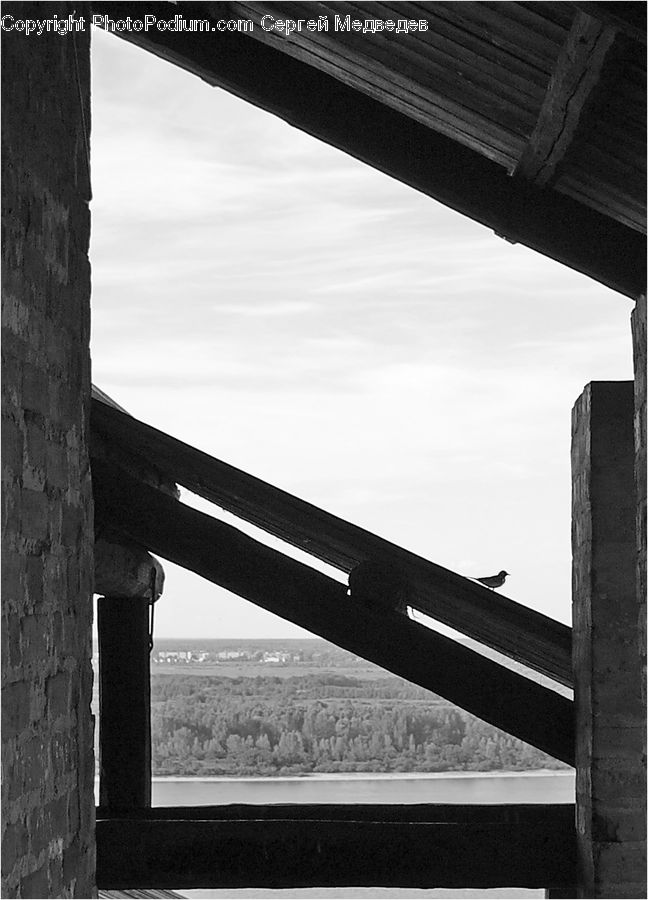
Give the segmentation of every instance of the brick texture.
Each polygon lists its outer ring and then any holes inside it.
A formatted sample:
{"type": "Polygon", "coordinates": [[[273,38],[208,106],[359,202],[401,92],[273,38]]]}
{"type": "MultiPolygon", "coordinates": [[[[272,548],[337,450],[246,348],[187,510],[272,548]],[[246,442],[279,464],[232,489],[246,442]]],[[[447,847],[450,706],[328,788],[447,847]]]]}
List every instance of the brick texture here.
{"type": "MultiPolygon", "coordinates": [[[[90,183],[86,151],[89,125],[89,24],[84,31],[62,35],[48,31],[40,36],[11,31],[2,34],[2,171],[3,269],[2,292],[2,485],[3,491],[2,706],[2,895],[6,897],[94,897],[94,830],[91,638],[93,566],[92,547],[92,506],[87,437],[90,390],[89,324],[90,274],[88,257],[90,183]]],[[[5,3],[2,12],[19,19],[66,18],[75,8],[67,3],[5,3]]]]}

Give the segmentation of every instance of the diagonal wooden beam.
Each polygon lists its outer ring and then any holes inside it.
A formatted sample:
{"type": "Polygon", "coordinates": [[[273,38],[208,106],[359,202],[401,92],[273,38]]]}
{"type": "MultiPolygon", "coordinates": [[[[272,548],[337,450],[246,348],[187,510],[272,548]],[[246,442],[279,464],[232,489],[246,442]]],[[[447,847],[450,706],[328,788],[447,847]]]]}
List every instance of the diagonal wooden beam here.
{"type": "Polygon", "coordinates": [[[567,40],[559,55],[533,132],[512,174],[540,186],[550,185],[556,174],[557,168],[568,152],[576,134],[583,115],[599,82],[605,61],[616,35],[615,27],[601,25],[599,21],[582,12],[577,11],[567,40]]]}
{"type": "MultiPolygon", "coordinates": [[[[117,35],[285,120],[290,124],[422,192],[512,241],[525,245],[603,283],[613,289],[634,298],[643,291],[646,250],[643,235],[560,193],[540,190],[519,179],[511,179],[504,168],[471,149],[356,90],[329,75],[243,33],[218,31],[215,18],[212,32],[122,31],[117,35]]],[[[128,3],[93,2],[93,14],[119,20],[127,14],[128,3]]],[[[205,19],[213,7],[223,9],[219,4],[183,3],[182,10],[184,18],[205,19]]],[[[151,2],[145,12],[160,19],[172,20],[179,8],[173,3],[151,2]]]]}
{"type": "Polygon", "coordinates": [[[574,753],[573,702],[392,610],[353,602],[347,595],[346,586],[250,538],[234,528],[193,509],[129,476],[125,471],[103,461],[92,460],[95,521],[135,543],[332,642],[434,692],[480,718],[571,765],[574,753]]]}
{"type": "Polygon", "coordinates": [[[458,631],[567,686],[571,686],[571,629],[494,591],[407,551],[371,533],[210,456],[99,401],[93,400],[91,415],[93,440],[99,439],[103,448],[114,446],[121,459],[128,454],[157,468],[170,479],[267,532],[348,573],[362,560],[376,558],[389,562],[403,570],[415,586],[416,594],[409,604],[458,631]]]}

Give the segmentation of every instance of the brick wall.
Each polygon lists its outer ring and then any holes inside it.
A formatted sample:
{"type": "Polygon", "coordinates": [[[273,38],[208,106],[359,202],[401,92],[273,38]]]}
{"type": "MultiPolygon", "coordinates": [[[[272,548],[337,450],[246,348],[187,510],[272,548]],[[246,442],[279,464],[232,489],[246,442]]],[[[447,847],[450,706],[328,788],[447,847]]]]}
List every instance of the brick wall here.
{"type": "MultiPolygon", "coordinates": [[[[2,164],[3,183],[2,388],[3,583],[2,602],[2,757],[3,767],[2,880],[4,897],[93,897],[94,891],[93,727],[91,718],[92,506],[86,434],[90,392],[89,325],[90,272],[88,258],[90,189],[85,132],[89,125],[89,29],[73,35],[2,33],[2,164]]],[[[16,20],[69,15],[75,7],[61,3],[4,3],[2,12],[16,20]]]]}

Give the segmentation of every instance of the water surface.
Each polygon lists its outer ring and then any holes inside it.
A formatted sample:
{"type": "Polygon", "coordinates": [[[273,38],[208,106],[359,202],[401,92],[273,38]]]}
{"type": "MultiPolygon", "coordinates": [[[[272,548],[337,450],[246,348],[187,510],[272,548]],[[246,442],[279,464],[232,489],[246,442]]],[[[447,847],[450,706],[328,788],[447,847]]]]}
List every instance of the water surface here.
{"type": "Polygon", "coordinates": [[[197,779],[153,779],[153,806],[192,806],[240,803],[261,804],[284,803],[393,803],[397,804],[424,803],[508,804],[513,803],[574,803],[574,773],[570,770],[556,772],[545,771],[521,773],[474,773],[460,772],[425,774],[373,774],[316,775],[300,777],[197,779]]]}
{"type": "MultiPolygon", "coordinates": [[[[574,803],[574,772],[570,770],[517,773],[497,773],[373,774],[320,775],[301,777],[268,778],[190,779],[153,779],[153,806],[190,806],[241,803],[467,803],[574,803]]],[[[433,898],[521,898],[544,898],[544,891],[502,888],[475,890],[369,888],[229,889],[182,890],[178,892],[187,898],[225,900],[345,900],[429,900],[433,898]]]]}

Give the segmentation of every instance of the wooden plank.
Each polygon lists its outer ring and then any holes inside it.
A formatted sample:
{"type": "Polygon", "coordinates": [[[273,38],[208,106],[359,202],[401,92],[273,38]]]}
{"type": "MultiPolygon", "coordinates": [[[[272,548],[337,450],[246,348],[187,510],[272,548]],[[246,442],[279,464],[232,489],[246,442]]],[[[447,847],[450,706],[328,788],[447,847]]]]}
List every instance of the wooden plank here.
{"type": "MultiPolygon", "coordinates": [[[[522,47],[519,40],[509,41],[500,33],[495,34],[492,28],[484,27],[478,22],[470,22],[469,18],[462,17],[464,3],[435,3],[429,15],[430,30],[450,37],[460,47],[459,54],[464,47],[472,47],[480,58],[494,62],[498,68],[522,75],[544,92],[556,51],[554,46],[549,48],[549,53],[536,57],[537,46],[522,47]]],[[[403,15],[408,18],[417,18],[422,14],[417,9],[418,4],[404,3],[399,2],[399,8],[403,9],[403,15]],[[410,14],[405,10],[410,6],[410,14]]]]}
{"type": "Polygon", "coordinates": [[[517,20],[530,30],[533,35],[543,35],[555,45],[561,45],[570,26],[574,11],[563,2],[551,2],[551,0],[543,0],[539,2],[503,2],[496,0],[495,6],[500,14],[509,15],[517,20]]]}
{"type": "Polygon", "coordinates": [[[132,479],[126,472],[94,459],[92,465],[96,517],[120,534],[163,557],[344,648],[438,694],[488,722],[571,765],[573,758],[573,707],[571,701],[384,606],[373,607],[350,600],[346,586],[250,538],[234,528],[186,506],[171,497],[132,479]]]}
{"type": "MultiPolygon", "coordinates": [[[[491,228],[509,240],[524,244],[634,298],[642,291],[646,252],[644,240],[630,229],[560,194],[542,191],[508,178],[503,168],[471,150],[304,63],[241,32],[213,32],[121,31],[118,35],[280,117],[287,122],[491,228]]],[[[123,16],[123,3],[96,2],[92,13],[119,19],[123,16]]],[[[148,13],[161,19],[172,18],[177,11],[173,3],[151,3],[148,13]]],[[[204,5],[185,9],[185,14],[205,15],[204,5]]],[[[484,4],[470,4],[481,9],[484,4]]]]}
{"type": "Polygon", "coordinates": [[[527,145],[514,170],[513,174],[541,186],[549,184],[555,176],[557,168],[567,153],[578,130],[581,119],[600,80],[603,66],[616,34],[615,29],[604,27],[596,20],[583,13],[577,12],[567,40],[557,60],[538,119],[527,145]]]}
{"type": "Polygon", "coordinates": [[[499,823],[532,825],[543,828],[552,827],[567,832],[574,824],[575,809],[573,804],[272,804],[268,805],[236,804],[209,806],[156,807],[130,810],[116,815],[110,810],[98,807],[96,813],[98,819],[122,818],[147,820],[256,821],[295,820],[453,823],[499,823]]]}
{"type": "Polygon", "coordinates": [[[97,821],[97,883],[100,888],[143,887],[173,887],[177,889],[267,887],[273,888],[370,886],[420,888],[548,887],[573,881],[575,865],[575,838],[573,824],[567,828],[530,824],[283,820],[268,821],[160,820],[124,819],[97,821]]]}
{"type": "Polygon", "coordinates": [[[93,401],[91,415],[93,432],[123,451],[138,455],[180,484],[269,533],[348,573],[363,559],[378,558],[392,563],[405,571],[416,591],[409,605],[567,686],[571,686],[571,635],[568,627],[461,576],[422,558],[193,448],[98,401],[93,401]]]}
{"type": "MultiPolygon", "coordinates": [[[[463,82],[462,103],[452,97],[457,93],[457,81],[452,71],[428,54],[425,68],[412,69],[407,63],[403,48],[404,40],[399,41],[397,55],[394,41],[376,34],[333,33],[309,34],[307,38],[292,35],[289,41],[274,32],[266,32],[257,27],[253,34],[255,38],[329,74],[344,83],[418,121],[456,139],[501,165],[508,166],[517,158],[524,145],[523,136],[529,131],[518,120],[528,118],[529,114],[523,111],[520,115],[496,93],[481,91],[475,96],[466,77],[463,82]],[[498,113],[503,111],[509,114],[506,122],[498,113]]],[[[300,10],[286,11],[283,4],[234,3],[230,5],[234,17],[253,19],[257,25],[266,11],[273,10],[275,16],[297,16],[300,10]]],[[[349,4],[343,4],[339,11],[340,16],[357,14],[349,4]]],[[[331,23],[334,14],[329,12],[331,23]]]]}
{"type": "Polygon", "coordinates": [[[588,177],[603,181],[604,188],[613,187],[622,193],[624,202],[630,204],[630,209],[643,209],[645,215],[646,172],[641,170],[639,149],[640,141],[633,147],[629,140],[629,146],[622,149],[613,143],[614,139],[603,132],[597,132],[587,144],[587,149],[582,151],[593,163],[589,166],[583,166],[588,177]]]}
{"type": "Polygon", "coordinates": [[[595,2],[577,2],[572,2],[571,5],[604,23],[619,29],[629,38],[641,44],[646,45],[646,2],[619,2],[619,0],[595,0],[595,2]]]}
{"type": "Polygon", "coordinates": [[[402,17],[409,19],[427,18],[429,25],[429,32],[418,36],[418,41],[422,44],[429,42],[436,46],[446,47],[449,53],[461,59],[467,58],[491,76],[496,84],[502,79],[518,86],[523,93],[526,84],[526,92],[540,103],[549,77],[529,60],[520,57],[519,46],[509,50],[488,39],[488,35],[482,30],[474,34],[452,21],[452,12],[447,5],[436,4],[422,11],[417,4],[398,1],[398,10],[392,10],[390,18],[402,17]]]}
{"type": "Polygon", "coordinates": [[[114,809],[151,806],[150,667],[149,622],[149,599],[108,597],[98,599],[98,623],[100,702],[99,726],[100,786],[100,802],[102,806],[114,809]]]}
{"type": "Polygon", "coordinates": [[[435,4],[435,11],[440,15],[447,15],[451,20],[461,24],[465,30],[483,37],[485,41],[490,42],[525,60],[544,72],[551,72],[564,32],[562,27],[550,27],[552,34],[544,34],[538,29],[536,20],[531,26],[519,20],[520,4],[510,2],[494,4],[465,1],[435,4]]]}
{"type": "MultiPolygon", "coordinates": [[[[433,59],[445,67],[446,75],[454,79],[454,91],[460,90],[461,75],[465,72],[482,84],[488,86],[490,91],[504,97],[524,111],[536,110],[544,94],[545,79],[538,85],[539,74],[537,69],[509,54],[504,55],[490,42],[472,36],[435,16],[434,11],[430,8],[424,13],[430,27],[426,33],[416,32],[409,33],[406,44],[398,43],[398,55],[417,58],[420,69],[425,70],[433,59]],[[504,62],[493,62],[493,56],[497,59],[503,56],[504,62]],[[459,39],[448,40],[448,35],[458,35],[459,39]],[[478,46],[478,53],[470,46],[478,46]]],[[[377,3],[376,18],[387,19],[411,18],[403,8],[404,4],[399,2],[397,8],[377,3]]],[[[359,3],[350,4],[356,11],[353,17],[360,17],[357,12],[363,8],[359,3]]],[[[423,18],[417,13],[416,18],[423,18]]],[[[397,40],[403,37],[398,35],[397,40]]]]}
{"type": "MultiPolygon", "coordinates": [[[[477,58],[476,65],[470,65],[471,54],[452,45],[445,47],[433,31],[427,31],[420,40],[417,33],[408,34],[378,33],[365,35],[352,32],[302,32],[292,35],[288,41],[278,33],[264,31],[259,25],[252,36],[312,64],[356,88],[384,100],[398,110],[405,100],[425,114],[430,104],[447,105],[464,123],[464,131],[473,119],[479,128],[500,127],[505,135],[527,133],[533,125],[541,98],[530,105],[528,95],[517,90],[510,75],[501,82],[495,82],[487,62],[477,58]],[[380,86],[380,95],[372,91],[380,86]]],[[[307,10],[294,10],[292,3],[235,2],[230,5],[236,17],[250,18],[258,24],[266,13],[280,18],[309,15],[307,10]]],[[[363,21],[367,14],[357,3],[336,3],[335,11],[328,7],[329,22],[333,23],[335,15],[363,21]]],[[[390,19],[390,14],[376,9],[374,15],[390,19]]],[[[430,122],[430,114],[421,116],[420,120],[430,122]]],[[[498,69],[499,76],[506,70],[498,69]]]]}
{"type": "Polygon", "coordinates": [[[623,187],[616,192],[614,187],[594,178],[582,169],[570,175],[562,175],[556,184],[556,190],[580,200],[587,199],[588,204],[608,215],[613,215],[619,221],[623,221],[638,231],[646,233],[646,208],[638,205],[637,199],[640,194],[636,194],[625,200],[623,187]]]}

